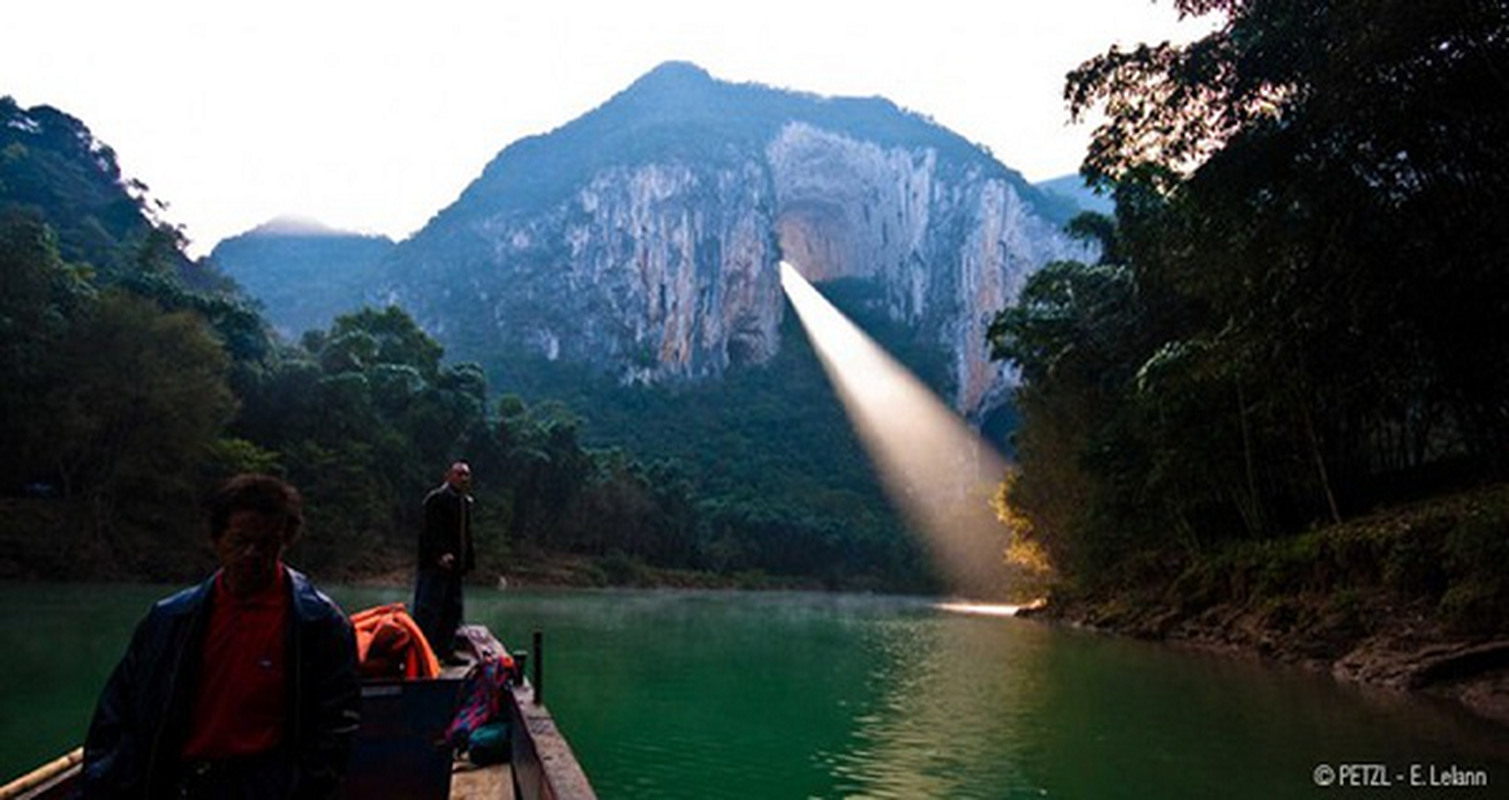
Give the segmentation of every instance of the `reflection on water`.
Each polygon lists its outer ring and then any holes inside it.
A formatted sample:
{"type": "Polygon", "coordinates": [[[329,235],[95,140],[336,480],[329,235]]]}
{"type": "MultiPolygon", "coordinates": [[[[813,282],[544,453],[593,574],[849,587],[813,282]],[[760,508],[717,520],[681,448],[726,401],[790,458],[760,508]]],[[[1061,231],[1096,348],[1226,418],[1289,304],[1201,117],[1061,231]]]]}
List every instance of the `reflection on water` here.
{"type": "Polygon", "coordinates": [[[4,653],[4,667],[0,669],[0,783],[6,782],[81,745],[98,693],[123,651],[137,621],[169,587],[52,585],[0,583],[0,607],[7,609],[0,617],[0,653],[4,653]]]}
{"type": "Polygon", "coordinates": [[[1012,633],[999,626],[957,625],[932,617],[878,621],[870,627],[865,637],[877,658],[872,678],[878,697],[877,709],[853,720],[858,725],[849,748],[829,758],[839,795],[893,798],[981,796],[982,789],[994,796],[1033,796],[1042,788],[1034,779],[1033,739],[1042,707],[1037,685],[1041,650],[1031,634],[1012,644],[1002,641],[1012,633]]]}
{"type": "MultiPolygon", "coordinates": [[[[1381,763],[1405,772],[1413,764],[1487,770],[1489,790],[1450,790],[1453,798],[1487,796],[1509,779],[1504,732],[1429,703],[1338,686],[1323,678],[996,616],[942,610],[926,600],[825,595],[658,592],[471,592],[467,616],[491,626],[508,643],[524,645],[534,630],[545,631],[546,699],[603,798],[1037,798],[1268,798],[1324,796],[1311,777],[1320,764],[1381,763]]],[[[0,621],[0,645],[8,655],[6,681],[0,683],[0,743],[8,778],[81,740],[95,694],[147,604],[168,587],[48,587],[0,585],[0,602],[27,611],[0,621]]],[[[406,599],[407,589],[333,591],[347,609],[406,599]]]]}
{"type": "Polygon", "coordinates": [[[937,603],[934,607],[941,611],[960,614],[982,616],[1005,617],[1015,617],[1024,606],[1008,604],[990,604],[955,602],[945,602],[937,603]]]}
{"type": "Polygon", "coordinates": [[[1502,731],[1422,702],[1397,698],[1389,703],[1315,676],[996,616],[947,612],[924,600],[815,595],[611,593],[494,597],[491,624],[521,642],[531,626],[545,628],[550,645],[550,703],[604,797],[1145,798],[1259,798],[1315,796],[1312,772],[1319,762],[1364,761],[1488,765],[1492,774],[1509,775],[1502,731]]]}

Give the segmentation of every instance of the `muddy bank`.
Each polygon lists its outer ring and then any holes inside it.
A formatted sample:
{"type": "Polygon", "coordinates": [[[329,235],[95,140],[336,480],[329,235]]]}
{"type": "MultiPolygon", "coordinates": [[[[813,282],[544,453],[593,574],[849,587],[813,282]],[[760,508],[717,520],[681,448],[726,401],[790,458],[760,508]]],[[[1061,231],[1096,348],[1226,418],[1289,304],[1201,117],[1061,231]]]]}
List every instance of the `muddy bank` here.
{"type": "Polygon", "coordinates": [[[1453,700],[1474,713],[1509,727],[1509,636],[1459,633],[1415,609],[1398,609],[1382,603],[1366,616],[1377,617],[1371,624],[1354,615],[1328,611],[1328,601],[1297,597],[1289,602],[1256,608],[1238,604],[1219,604],[1194,614],[1167,605],[1130,603],[1125,600],[1052,602],[1023,616],[1240,657],[1259,659],[1330,674],[1336,680],[1453,700]]]}
{"type": "Polygon", "coordinates": [[[1124,635],[1300,666],[1332,675],[1337,680],[1450,699],[1484,717],[1509,727],[1509,487],[1496,485],[1383,510],[1350,522],[1283,539],[1238,543],[1196,556],[1152,561],[1122,575],[1115,585],[1077,594],[1061,591],[1035,616],[1124,635]]]}

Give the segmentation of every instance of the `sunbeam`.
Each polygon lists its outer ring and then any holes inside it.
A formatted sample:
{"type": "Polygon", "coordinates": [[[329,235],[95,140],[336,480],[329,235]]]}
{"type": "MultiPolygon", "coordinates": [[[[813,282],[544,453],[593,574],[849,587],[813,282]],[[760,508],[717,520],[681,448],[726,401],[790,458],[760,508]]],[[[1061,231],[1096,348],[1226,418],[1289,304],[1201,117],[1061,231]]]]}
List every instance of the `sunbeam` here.
{"type": "Polygon", "coordinates": [[[790,263],[780,262],[782,284],[865,449],[876,466],[886,490],[923,541],[953,591],[975,597],[999,596],[1007,592],[1003,554],[1008,532],[990,509],[989,499],[1005,471],[1005,460],[912,374],[826,300],[790,263]]]}

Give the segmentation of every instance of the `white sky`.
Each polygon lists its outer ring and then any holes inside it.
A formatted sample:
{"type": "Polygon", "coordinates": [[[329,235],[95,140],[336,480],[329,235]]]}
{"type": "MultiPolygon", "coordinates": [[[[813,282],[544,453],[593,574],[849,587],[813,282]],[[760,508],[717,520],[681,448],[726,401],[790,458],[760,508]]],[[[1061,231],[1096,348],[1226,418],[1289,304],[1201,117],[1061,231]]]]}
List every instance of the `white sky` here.
{"type": "Polygon", "coordinates": [[[720,79],[761,83],[827,95],[884,96],[992,149],[997,158],[1036,181],[1076,171],[1089,132],[1087,126],[1069,127],[1061,95],[1064,73],[1113,44],[1192,39],[1210,29],[1211,21],[1179,23],[1169,0],[742,0],[405,0],[266,0],[232,3],[203,0],[39,0],[8,7],[0,53],[0,89],[25,107],[46,103],[78,117],[116,151],[124,173],[151,186],[151,197],[168,203],[167,220],[184,226],[197,256],[219,241],[280,215],[300,215],[345,229],[405,238],[453,200],[497,152],[521,137],[551,130],[590,110],[664,60],[692,60],[720,79]]]}

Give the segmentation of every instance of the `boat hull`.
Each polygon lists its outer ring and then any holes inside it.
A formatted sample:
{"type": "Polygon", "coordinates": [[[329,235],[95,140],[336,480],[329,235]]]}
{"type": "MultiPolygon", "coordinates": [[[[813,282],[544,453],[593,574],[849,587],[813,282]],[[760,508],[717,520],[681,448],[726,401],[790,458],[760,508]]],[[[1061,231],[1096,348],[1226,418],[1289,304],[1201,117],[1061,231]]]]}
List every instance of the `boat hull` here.
{"type": "MultiPolygon", "coordinates": [[[[526,800],[595,800],[596,795],[569,745],[527,680],[520,677],[503,693],[500,711],[505,714],[510,729],[510,762],[472,770],[463,782],[468,788],[458,791],[450,742],[446,741],[446,731],[468,685],[467,669],[449,669],[439,678],[411,681],[365,682],[362,693],[362,723],[353,745],[351,766],[340,794],[341,800],[427,800],[478,796],[471,787],[486,786],[485,796],[526,800]]],[[[0,800],[70,800],[79,796],[82,750],[75,750],[0,789],[0,800]]],[[[470,638],[502,653],[501,647],[485,628],[471,631],[470,638]]]]}

